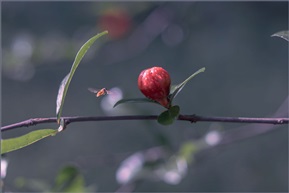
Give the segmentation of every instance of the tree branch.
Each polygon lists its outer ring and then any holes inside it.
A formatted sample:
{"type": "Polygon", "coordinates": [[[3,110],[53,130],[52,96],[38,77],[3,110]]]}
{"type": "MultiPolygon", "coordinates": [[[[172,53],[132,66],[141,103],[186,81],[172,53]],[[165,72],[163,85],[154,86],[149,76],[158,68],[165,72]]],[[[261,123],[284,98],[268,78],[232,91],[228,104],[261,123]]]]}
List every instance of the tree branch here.
{"type": "MultiPolygon", "coordinates": [[[[288,124],[289,118],[259,118],[237,117],[210,117],[194,115],[180,115],[176,120],[184,121],[188,121],[193,123],[200,122],[219,122],[242,123],[248,123],[269,124],[288,124]]],[[[62,117],[66,121],[66,125],[73,122],[77,122],[98,121],[104,121],[127,120],[157,120],[158,116],[156,115],[131,115],[129,116],[90,116],[62,117]]],[[[33,118],[20,122],[5,126],[1,127],[1,131],[5,131],[17,128],[23,127],[27,127],[39,124],[48,123],[57,123],[57,117],[51,117],[49,118],[33,118]]]]}

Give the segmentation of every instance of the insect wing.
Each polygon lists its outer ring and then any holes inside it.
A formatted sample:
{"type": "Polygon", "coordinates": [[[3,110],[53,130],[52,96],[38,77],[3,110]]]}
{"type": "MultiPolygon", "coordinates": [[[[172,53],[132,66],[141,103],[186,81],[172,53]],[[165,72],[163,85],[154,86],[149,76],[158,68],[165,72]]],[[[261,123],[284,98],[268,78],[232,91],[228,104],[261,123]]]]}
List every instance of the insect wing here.
{"type": "Polygon", "coordinates": [[[88,89],[89,91],[95,94],[97,94],[100,90],[99,89],[89,88],[88,89]]]}
{"type": "Polygon", "coordinates": [[[105,88],[100,89],[88,88],[89,91],[97,95],[95,96],[97,97],[107,94],[113,94],[113,92],[108,90],[105,88]]]}

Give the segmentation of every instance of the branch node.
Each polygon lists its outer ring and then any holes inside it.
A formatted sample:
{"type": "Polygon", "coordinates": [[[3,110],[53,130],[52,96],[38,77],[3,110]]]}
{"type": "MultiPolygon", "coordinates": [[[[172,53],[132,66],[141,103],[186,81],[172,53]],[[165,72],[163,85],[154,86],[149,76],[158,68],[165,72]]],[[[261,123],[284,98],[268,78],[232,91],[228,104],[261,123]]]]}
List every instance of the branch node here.
{"type": "Polygon", "coordinates": [[[26,127],[27,127],[31,126],[36,125],[34,118],[32,118],[28,120],[27,123],[26,127]]]}

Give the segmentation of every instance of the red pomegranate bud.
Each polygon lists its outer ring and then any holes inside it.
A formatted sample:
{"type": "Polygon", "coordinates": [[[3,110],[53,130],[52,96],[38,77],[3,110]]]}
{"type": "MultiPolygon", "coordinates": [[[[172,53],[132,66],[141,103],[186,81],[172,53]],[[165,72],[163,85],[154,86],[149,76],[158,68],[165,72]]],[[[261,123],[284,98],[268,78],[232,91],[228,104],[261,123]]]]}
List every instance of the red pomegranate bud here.
{"type": "Polygon", "coordinates": [[[171,80],[168,72],[164,69],[160,67],[151,67],[153,68],[146,69],[141,72],[138,78],[138,86],[141,92],[148,98],[158,102],[159,103],[163,106],[167,108],[169,108],[170,102],[168,98],[168,96],[170,92],[170,88],[171,80]]]}

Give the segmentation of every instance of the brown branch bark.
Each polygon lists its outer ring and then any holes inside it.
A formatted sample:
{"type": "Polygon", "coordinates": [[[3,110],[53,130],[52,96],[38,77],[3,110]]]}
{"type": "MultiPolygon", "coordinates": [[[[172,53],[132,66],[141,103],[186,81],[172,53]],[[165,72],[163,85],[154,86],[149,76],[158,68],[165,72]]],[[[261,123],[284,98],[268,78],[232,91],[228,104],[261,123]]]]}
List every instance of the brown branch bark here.
{"type": "MultiPolygon", "coordinates": [[[[194,115],[180,115],[176,120],[183,121],[188,121],[193,123],[200,122],[214,122],[247,123],[271,124],[288,124],[289,118],[259,118],[237,117],[210,117],[194,115]]],[[[157,120],[158,115],[133,115],[129,116],[93,116],[89,117],[87,116],[65,117],[61,117],[66,121],[66,125],[70,123],[76,122],[99,121],[134,120],[157,120]]],[[[52,117],[48,118],[33,118],[20,122],[1,127],[1,132],[17,128],[23,127],[27,127],[39,124],[48,123],[57,123],[57,117],[52,117]]]]}

